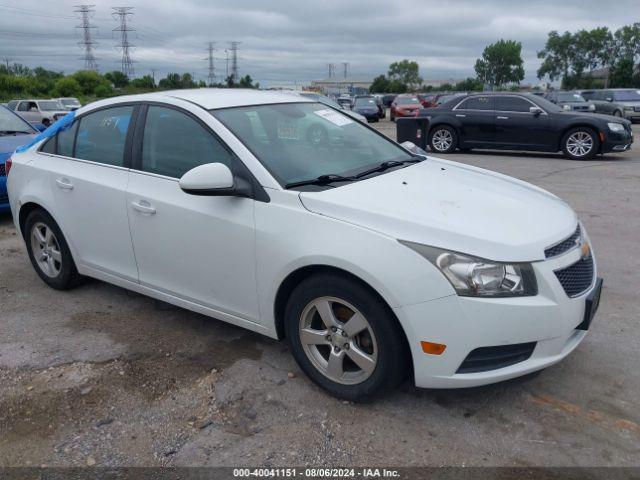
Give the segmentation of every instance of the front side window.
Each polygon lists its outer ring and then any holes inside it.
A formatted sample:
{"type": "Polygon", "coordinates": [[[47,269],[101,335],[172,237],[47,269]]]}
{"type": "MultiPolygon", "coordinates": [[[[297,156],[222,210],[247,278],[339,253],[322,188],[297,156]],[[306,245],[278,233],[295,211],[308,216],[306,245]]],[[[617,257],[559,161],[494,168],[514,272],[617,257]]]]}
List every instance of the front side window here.
{"type": "Polygon", "coordinates": [[[623,91],[617,91],[613,92],[613,98],[618,101],[636,101],[634,102],[640,101],[640,90],[625,90],[623,91]]]}
{"type": "Polygon", "coordinates": [[[467,99],[462,102],[456,109],[490,111],[494,110],[494,101],[493,97],[489,96],[475,96],[467,99]]]}
{"type": "Polygon", "coordinates": [[[18,107],[18,111],[22,111],[25,112],[29,111],[31,106],[36,107],[35,103],[31,102],[23,101],[22,103],[21,101],[18,107]]]}
{"type": "Polygon", "coordinates": [[[496,104],[495,108],[497,111],[510,112],[529,112],[530,108],[534,106],[533,104],[526,100],[520,97],[512,96],[499,96],[496,100],[496,104]]]}
{"type": "Polygon", "coordinates": [[[144,130],[142,150],[142,170],[149,172],[176,178],[180,178],[186,172],[200,165],[211,163],[222,163],[232,168],[232,154],[206,129],[199,122],[187,115],[174,109],[149,105],[144,130]]]}
{"type": "Polygon", "coordinates": [[[342,113],[319,103],[288,103],[230,108],[211,111],[258,159],[282,185],[311,179],[324,175],[353,175],[390,160],[408,160],[412,157],[402,148],[342,113]]]}
{"type": "Polygon", "coordinates": [[[104,109],[88,114],[80,119],[77,133],[75,153],[76,158],[117,166],[124,166],[124,152],[127,134],[134,106],[124,106],[104,109]]]}

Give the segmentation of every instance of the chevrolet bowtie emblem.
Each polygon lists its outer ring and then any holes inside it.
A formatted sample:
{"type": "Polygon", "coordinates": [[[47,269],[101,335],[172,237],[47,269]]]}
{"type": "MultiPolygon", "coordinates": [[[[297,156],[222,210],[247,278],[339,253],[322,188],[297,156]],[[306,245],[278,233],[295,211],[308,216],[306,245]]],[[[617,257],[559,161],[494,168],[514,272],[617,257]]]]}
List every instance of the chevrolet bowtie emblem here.
{"type": "Polygon", "coordinates": [[[590,255],[590,248],[589,244],[585,242],[580,246],[581,254],[582,258],[588,258],[590,255]]]}

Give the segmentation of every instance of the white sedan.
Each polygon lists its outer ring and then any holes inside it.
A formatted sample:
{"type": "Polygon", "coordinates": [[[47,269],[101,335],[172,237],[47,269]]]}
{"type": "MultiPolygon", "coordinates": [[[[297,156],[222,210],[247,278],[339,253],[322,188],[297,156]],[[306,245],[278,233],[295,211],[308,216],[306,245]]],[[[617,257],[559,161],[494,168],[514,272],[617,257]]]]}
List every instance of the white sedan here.
{"type": "Polygon", "coordinates": [[[473,167],[415,154],[339,111],[308,99],[261,91],[200,89],[111,98],[80,108],[38,142],[14,156],[7,164],[9,196],[14,220],[24,238],[34,270],[51,287],[64,290],[78,284],[83,276],[93,277],[276,338],[286,338],[299,365],[313,381],[340,398],[358,399],[392,389],[409,375],[419,387],[443,388],[476,386],[512,378],[550,366],[567,356],[585,337],[598,304],[601,284],[585,230],[570,207],[554,195],[515,179],[473,167]]]}

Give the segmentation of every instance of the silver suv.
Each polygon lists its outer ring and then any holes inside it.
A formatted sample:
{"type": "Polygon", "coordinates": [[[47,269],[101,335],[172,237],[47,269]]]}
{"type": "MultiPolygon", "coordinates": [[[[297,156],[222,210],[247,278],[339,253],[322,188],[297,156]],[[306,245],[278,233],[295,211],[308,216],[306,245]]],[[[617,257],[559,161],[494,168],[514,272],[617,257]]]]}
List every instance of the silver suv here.
{"type": "Polygon", "coordinates": [[[23,118],[32,124],[42,124],[47,127],[69,112],[63,108],[57,100],[37,100],[29,99],[27,100],[13,100],[8,103],[7,108],[16,112],[23,118]]]}
{"type": "Polygon", "coordinates": [[[633,121],[640,120],[640,89],[606,89],[604,90],[583,91],[581,95],[595,104],[596,112],[626,118],[633,121]]]}

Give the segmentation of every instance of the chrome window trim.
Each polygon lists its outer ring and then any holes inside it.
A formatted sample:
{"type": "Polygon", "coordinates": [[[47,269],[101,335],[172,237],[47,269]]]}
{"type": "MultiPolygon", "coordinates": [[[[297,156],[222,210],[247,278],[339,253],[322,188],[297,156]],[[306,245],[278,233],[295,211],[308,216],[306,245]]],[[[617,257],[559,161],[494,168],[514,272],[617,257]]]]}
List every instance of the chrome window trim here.
{"type": "MultiPolygon", "coordinates": [[[[525,112],[505,110],[499,110],[495,109],[489,110],[484,110],[464,108],[458,108],[462,103],[472,98],[485,96],[488,97],[493,97],[496,99],[500,97],[513,97],[520,98],[530,103],[532,107],[538,108],[542,110],[541,115],[548,115],[547,111],[529,99],[523,96],[514,94],[499,94],[497,95],[481,95],[467,96],[460,101],[452,110],[466,111],[475,112],[497,112],[502,113],[525,114],[532,114],[529,112],[525,112]]],[[[494,99],[494,107],[497,102],[494,99]]]]}
{"type": "Polygon", "coordinates": [[[87,164],[105,167],[127,171],[131,170],[128,167],[114,165],[98,162],[73,157],[69,157],[40,151],[41,150],[36,150],[35,153],[40,155],[74,161],[87,164]]]}

